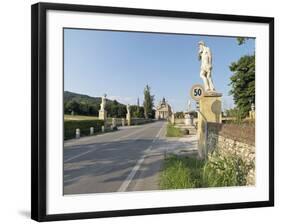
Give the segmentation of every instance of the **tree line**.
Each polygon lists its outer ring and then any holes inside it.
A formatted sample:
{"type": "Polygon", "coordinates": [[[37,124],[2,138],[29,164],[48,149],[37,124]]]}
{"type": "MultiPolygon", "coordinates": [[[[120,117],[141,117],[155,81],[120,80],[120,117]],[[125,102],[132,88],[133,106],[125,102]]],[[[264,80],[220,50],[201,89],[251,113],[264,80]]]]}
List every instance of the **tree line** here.
{"type": "MultiPolygon", "coordinates": [[[[234,62],[229,66],[230,70],[233,74],[230,78],[230,82],[229,84],[232,88],[229,93],[233,96],[233,99],[236,107],[226,111],[229,116],[237,116],[241,118],[245,118],[248,114],[251,109],[251,104],[255,104],[255,52],[250,55],[245,55],[241,57],[238,61],[234,62]]],[[[239,45],[243,44],[250,38],[239,37],[237,40],[239,45]]]]}
{"type": "MultiPolygon", "coordinates": [[[[93,116],[98,116],[101,102],[101,97],[91,97],[86,95],[65,91],[64,94],[64,114],[80,115],[93,116]]],[[[155,110],[153,109],[154,105],[154,97],[151,93],[151,89],[147,84],[144,89],[144,99],[143,106],[139,105],[131,105],[130,110],[131,116],[137,118],[154,118],[155,114],[155,110]]],[[[127,106],[121,103],[116,100],[111,100],[107,99],[106,107],[105,108],[107,111],[107,116],[117,118],[125,118],[127,113],[127,106]]]]}

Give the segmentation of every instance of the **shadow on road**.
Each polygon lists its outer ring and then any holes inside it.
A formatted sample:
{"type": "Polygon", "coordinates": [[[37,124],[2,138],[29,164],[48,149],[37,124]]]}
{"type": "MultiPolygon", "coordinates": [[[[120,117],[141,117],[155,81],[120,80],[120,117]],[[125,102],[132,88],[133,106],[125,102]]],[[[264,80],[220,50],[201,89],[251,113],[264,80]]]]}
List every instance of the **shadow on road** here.
{"type": "MultiPolygon", "coordinates": [[[[164,155],[181,149],[187,151],[194,152],[194,148],[189,142],[182,142],[175,140],[158,139],[153,145],[152,149],[148,152],[146,149],[150,147],[152,143],[152,139],[145,139],[115,141],[111,142],[106,142],[91,144],[83,144],[80,149],[73,149],[70,147],[64,151],[64,158],[66,162],[69,157],[85,153],[84,155],[64,163],[64,188],[70,187],[78,183],[83,178],[91,179],[92,183],[95,183],[91,190],[91,193],[104,192],[114,192],[110,186],[119,186],[127,177],[139,159],[145,155],[146,159],[154,156],[164,155]]],[[[136,175],[131,179],[133,181],[155,175],[160,170],[153,170],[146,172],[152,167],[157,165],[153,163],[159,163],[159,160],[155,160],[151,159],[149,164],[144,163],[139,169],[137,173],[142,173],[142,175],[136,175]]],[[[85,193],[90,193],[77,190],[74,194],[85,193]]]]}

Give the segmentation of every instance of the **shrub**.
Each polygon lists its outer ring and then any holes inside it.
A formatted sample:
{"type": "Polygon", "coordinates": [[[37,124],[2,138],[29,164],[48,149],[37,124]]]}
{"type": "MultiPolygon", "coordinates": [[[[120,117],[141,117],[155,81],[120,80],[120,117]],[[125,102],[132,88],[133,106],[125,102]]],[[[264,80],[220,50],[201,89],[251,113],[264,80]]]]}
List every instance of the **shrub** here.
{"type": "Polygon", "coordinates": [[[213,153],[209,155],[208,161],[205,164],[203,170],[203,185],[210,187],[233,186],[242,186],[246,185],[247,181],[246,179],[249,172],[252,167],[253,167],[254,163],[247,165],[242,159],[242,158],[236,155],[219,153],[218,151],[214,151],[213,153]]]}
{"type": "Polygon", "coordinates": [[[75,138],[75,133],[77,128],[81,129],[80,130],[80,136],[85,136],[90,135],[90,127],[94,127],[94,132],[96,133],[101,131],[101,127],[104,125],[104,121],[102,120],[65,120],[64,123],[64,137],[65,141],[67,139],[75,138]]]}
{"type": "Polygon", "coordinates": [[[182,189],[189,188],[212,187],[239,186],[243,186],[247,184],[247,180],[246,179],[249,172],[253,167],[254,163],[250,164],[246,164],[242,159],[242,158],[235,155],[222,155],[216,151],[209,155],[208,160],[204,161],[189,157],[169,156],[165,159],[163,169],[160,176],[160,189],[182,189]]]}

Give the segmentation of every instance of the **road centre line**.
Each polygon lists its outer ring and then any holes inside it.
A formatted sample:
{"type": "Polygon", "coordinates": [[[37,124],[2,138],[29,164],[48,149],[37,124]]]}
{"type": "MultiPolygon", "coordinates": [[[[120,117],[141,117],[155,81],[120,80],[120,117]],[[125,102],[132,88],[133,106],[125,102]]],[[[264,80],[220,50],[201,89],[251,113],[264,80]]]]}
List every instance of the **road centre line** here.
{"type": "Polygon", "coordinates": [[[72,160],[80,157],[92,151],[92,150],[92,149],[85,152],[72,157],[68,159],[64,160],[64,163],[66,163],[72,160]]]}
{"type": "Polygon", "coordinates": [[[147,155],[148,152],[151,151],[153,146],[155,142],[159,138],[162,131],[165,126],[165,124],[164,124],[159,131],[149,147],[146,149],[144,155],[138,160],[136,164],[133,168],[130,173],[122,184],[117,191],[120,192],[125,192],[127,189],[129,185],[139,169],[144,160],[147,155]]]}

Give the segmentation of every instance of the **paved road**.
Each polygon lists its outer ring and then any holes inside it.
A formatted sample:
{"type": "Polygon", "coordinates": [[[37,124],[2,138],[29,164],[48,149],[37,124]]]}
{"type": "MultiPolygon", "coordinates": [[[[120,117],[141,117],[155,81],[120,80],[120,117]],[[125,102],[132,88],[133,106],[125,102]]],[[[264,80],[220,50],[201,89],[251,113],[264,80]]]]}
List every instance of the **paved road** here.
{"type": "Polygon", "coordinates": [[[163,154],[154,152],[165,133],[166,122],[156,122],[154,123],[138,126],[134,126],[123,128],[118,131],[96,136],[82,138],[78,140],[65,141],[64,156],[64,194],[94,193],[124,191],[137,190],[149,190],[158,189],[158,182],[157,178],[163,157],[163,154]]]}
{"type": "Polygon", "coordinates": [[[70,140],[65,142],[64,155],[64,194],[74,194],[97,193],[133,191],[154,190],[158,190],[159,172],[161,168],[165,153],[177,150],[181,148],[188,148],[193,149],[188,141],[186,142],[165,138],[166,128],[166,122],[160,121],[158,122],[143,125],[120,128],[118,131],[90,137],[85,137],[78,140],[70,140]]]}

